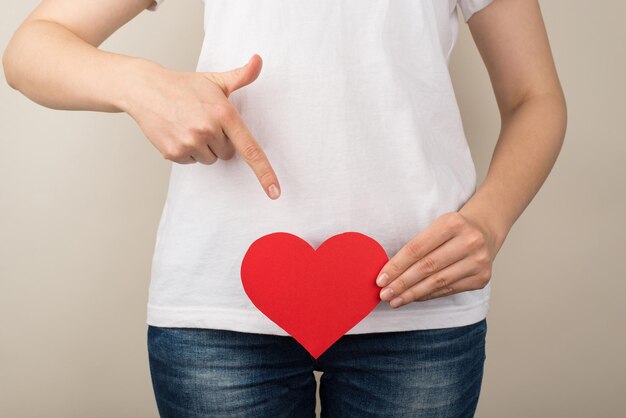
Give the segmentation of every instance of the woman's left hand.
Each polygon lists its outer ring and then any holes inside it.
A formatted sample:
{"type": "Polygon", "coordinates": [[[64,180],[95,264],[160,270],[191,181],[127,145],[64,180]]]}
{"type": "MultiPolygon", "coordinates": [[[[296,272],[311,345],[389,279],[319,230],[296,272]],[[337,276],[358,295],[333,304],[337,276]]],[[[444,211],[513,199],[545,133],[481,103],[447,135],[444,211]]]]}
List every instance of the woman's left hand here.
{"type": "Polygon", "coordinates": [[[381,300],[390,301],[390,306],[395,308],[414,301],[423,301],[466,291],[484,288],[491,279],[493,261],[498,250],[494,232],[482,223],[458,212],[449,212],[442,215],[394,255],[383,267],[376,282],[378,286],[385,286],[380,293],[381,300]],[[386,274],[386,279],[380,279],[386,274]]]}

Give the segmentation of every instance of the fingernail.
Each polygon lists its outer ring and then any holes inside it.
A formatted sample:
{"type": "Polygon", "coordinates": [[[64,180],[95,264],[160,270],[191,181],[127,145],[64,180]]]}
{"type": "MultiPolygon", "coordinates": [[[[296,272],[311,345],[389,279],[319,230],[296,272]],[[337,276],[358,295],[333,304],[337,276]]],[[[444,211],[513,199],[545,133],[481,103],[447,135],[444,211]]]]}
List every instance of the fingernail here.
{"type": "Polygon", "coordinates": [[[381,273],[376,280],[376,284],[381,287],[386,285],[387,283],[388,276],[387,273],[381,273]]]}
{"type": "Polygon", "coordinates": [[[276,185],[275,184],[271,184],[268,189],[270,197],[273,199],[275,199],[279,197],[280,195],[280,191],[276,185]]]}
{"type": "Polygon", "coordinates": [[[401,304],[402,300],[401,298],[397,297],[390,302],[390,306],[395,308],[401,304]]]}
{"type": "Polygon", "coordinates": [[[381,299],[385,299],[389,297],[393,296],[393,289],[391,288],[385,288],[380,294],[381,299]]]}

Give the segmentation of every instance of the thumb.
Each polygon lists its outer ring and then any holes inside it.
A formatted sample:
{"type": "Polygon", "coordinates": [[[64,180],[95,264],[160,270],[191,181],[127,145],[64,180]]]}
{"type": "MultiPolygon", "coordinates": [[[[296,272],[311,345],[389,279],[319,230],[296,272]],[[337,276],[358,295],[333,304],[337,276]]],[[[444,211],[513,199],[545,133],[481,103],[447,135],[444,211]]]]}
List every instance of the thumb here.
{"type": "Polygon", "coordinates": [[[234,91],[253,82],[259,75],[262,65],[262,59],[258,54],[254,54],[245,65],[229,71],[221,72],[213,72],[206,74],[209,76],[221,87],[226,97],[227,97],[234,91]]]}

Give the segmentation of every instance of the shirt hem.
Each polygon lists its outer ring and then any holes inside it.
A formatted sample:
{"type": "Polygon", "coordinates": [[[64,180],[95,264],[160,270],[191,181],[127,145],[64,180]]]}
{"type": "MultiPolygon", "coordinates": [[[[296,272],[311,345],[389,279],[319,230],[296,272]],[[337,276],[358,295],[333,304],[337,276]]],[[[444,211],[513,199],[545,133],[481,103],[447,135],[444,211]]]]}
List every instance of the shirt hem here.
{"type": "MultiPolygon", "coordinates": [[[[148,303],[146,323],[151,326],[164,327],[201,328],[230,330],[242,332],[264,334],[288,336],[289,334],[259,311],[255,311],[239,309],[229,309],[210,307],[176,307],[158,306],[148,303]]],[[[373,311],[348,331],[345,335],[383,332],[390,332],[457,327],[473,324],[486,318],[489,310],[489,298],[473,304],[439,309],[401,311],[402,307],[390,312],[373,311]]]]}

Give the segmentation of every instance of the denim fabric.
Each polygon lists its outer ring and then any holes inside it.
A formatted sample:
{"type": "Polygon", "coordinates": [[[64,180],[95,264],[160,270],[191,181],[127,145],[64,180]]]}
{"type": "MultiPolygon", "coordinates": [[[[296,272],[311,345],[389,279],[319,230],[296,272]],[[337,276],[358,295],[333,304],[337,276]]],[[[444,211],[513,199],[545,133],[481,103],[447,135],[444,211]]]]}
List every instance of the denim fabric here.
{"type": "Polygon", "coordinates": [[[217,329],[148,327],[147,335],[150,372],[158,410],[162,418],[238,417],[271,418],[315,418],[316,384],[313,370],[321,371],[319,392],[322,418],[413,417],[473,417],[476,408],[482,382],[487,325],[484,319],[474,324],[454,328],[344,335],[316,360],[292,337],[217,329]]]}

